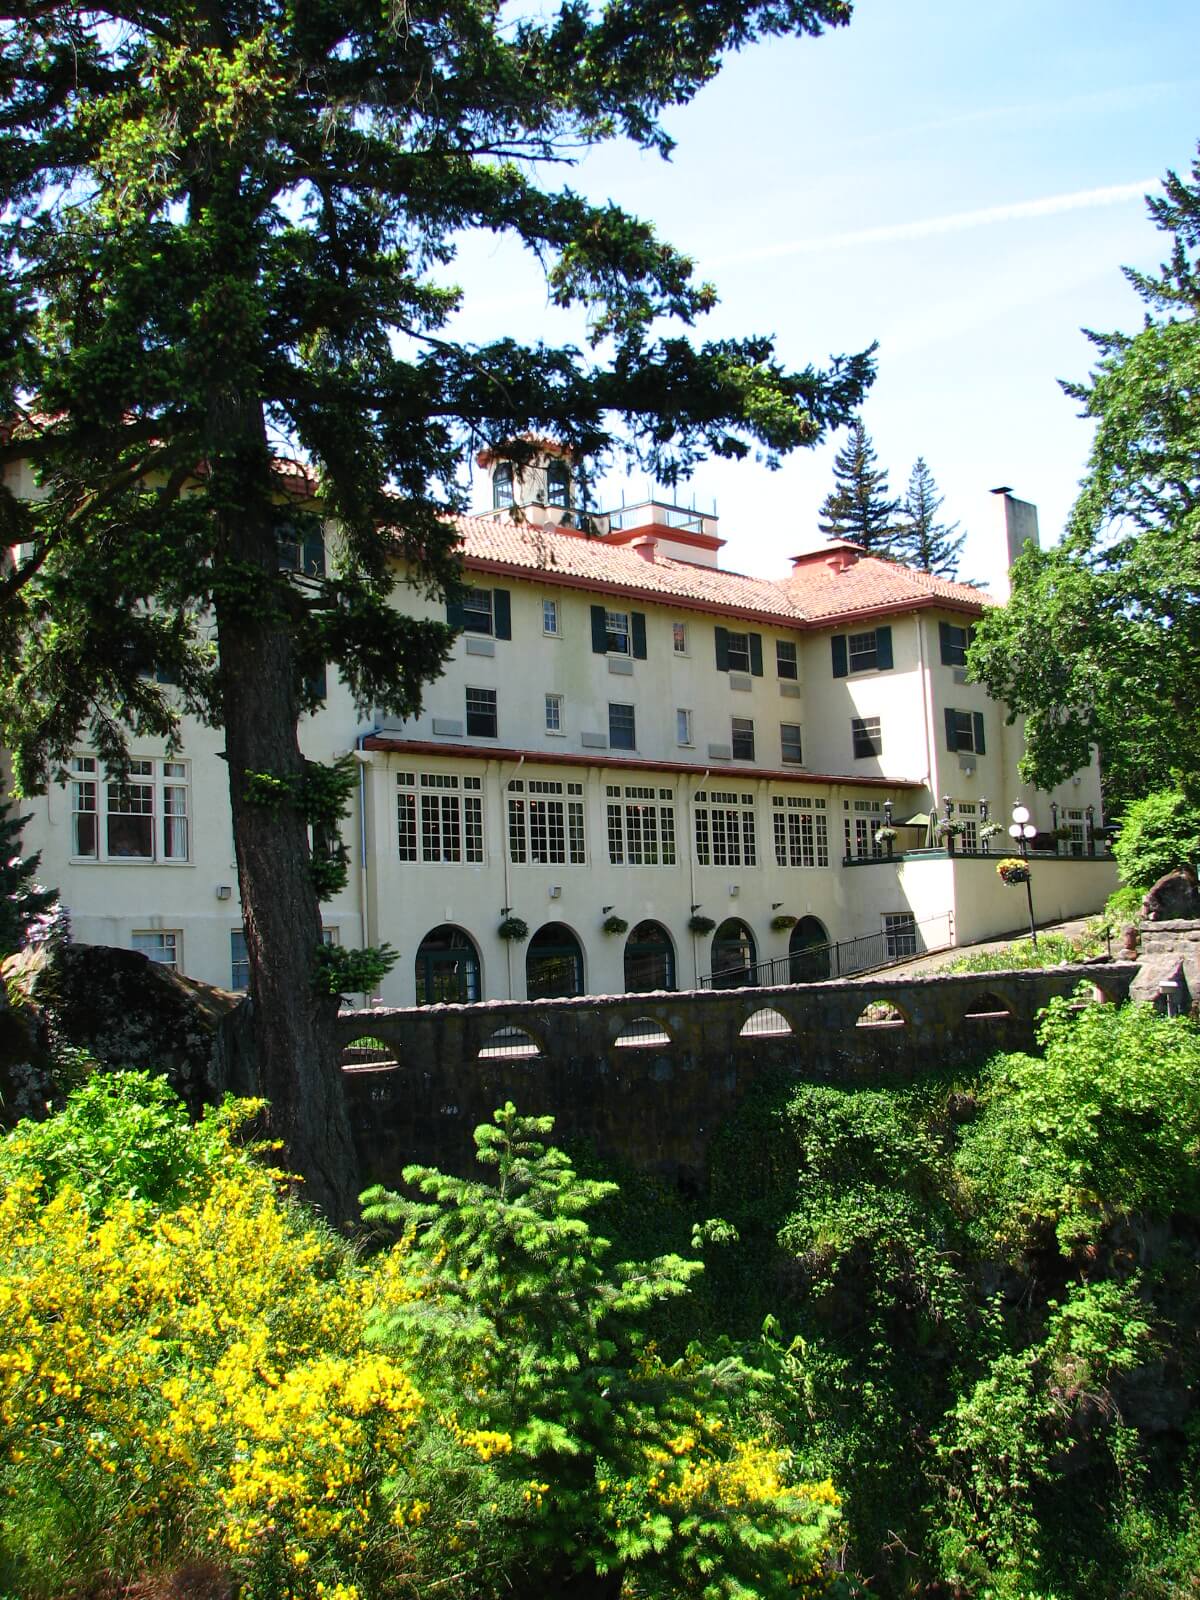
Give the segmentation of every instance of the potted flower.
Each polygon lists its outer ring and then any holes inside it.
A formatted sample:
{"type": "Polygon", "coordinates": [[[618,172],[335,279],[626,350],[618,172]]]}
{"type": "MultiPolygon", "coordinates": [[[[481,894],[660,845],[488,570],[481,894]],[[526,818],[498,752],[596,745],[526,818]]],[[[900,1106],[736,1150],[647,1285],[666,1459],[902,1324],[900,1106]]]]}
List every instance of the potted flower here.
{"type": "Polygon", "coordinates": [[[894,844],[898,837],[898,831],[889,825],[885,825],[875,830],[874,841],[876,845],[885,848],[888,859],[892,857],[894,844]]]}
{"type": "Polygon", "coordinates": [[[528,938],[529,934],[528,924],[522,918],[512,915],[508,915],[500,923],[497,929],[498,937],[510,941],[519,942],[528,938]]]}
{"type": "Polygon", "coordinates": [[[790,930],[797,922],[796,916],[788,913],[780,913],[772,918],[770,925],[773,930],[780,932],[790,930]]]}
{"type": "Polygon", "coordinates": [[[1004,833],[1003,825],[995,821],[987,821],[980,827],[978,836],[986,853],[990,848],[990,841],[1004,833]]]}
{"type": "Polygon", "coordinates": [[[944,842],[948,854],[954,853],[955,841],[964,831],[964,825],[962,821],[953,817],[947,817],[938,822],[935,831],[938,838],[944,842]]]}
{"type": "Polygon", "coordinates": [[[699,914],[693,914],[689,919],[687,926],[694,935],[703,935],[711,933],[716,927],[715,919],[699,914]]]}
{"type": "Polygon", "coordinates": [[[1028,882],[1031,877],[1029,863],[1019,858],[1006,858],[999,862],[996,870],[1002,881],[1007,885],[1019,885],[1028,882]]]}
{"type": "Polygon", "coordinates": [[[617,914],[609,914],[602,923],[602,930],[607,935],[617,935],[624,934],[628,928],[628,922],[617,914]]]}

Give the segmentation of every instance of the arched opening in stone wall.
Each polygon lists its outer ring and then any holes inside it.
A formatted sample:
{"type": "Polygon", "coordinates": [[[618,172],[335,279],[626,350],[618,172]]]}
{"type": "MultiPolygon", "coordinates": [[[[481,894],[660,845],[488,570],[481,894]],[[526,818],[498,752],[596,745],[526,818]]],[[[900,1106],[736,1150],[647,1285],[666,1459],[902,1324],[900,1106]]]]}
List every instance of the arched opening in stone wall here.
{"type": "Polygon", "coordinates": [[[713,988],[731,988],[753,984],[757,957],[755,940],[748,926],[737,918],[730,918],[723,922],[714,933],[711,952],[711,979],[713,988]]]}
{"type": "Polygon", "coordinates": [[[542,1054],[542,1048],[529,1032],[514,1025],[507,1025],[498,1029],[488,1037],[478,1054],[478,1060],[503,1059],[532,1059],[542,1054]]]}
{"type": "Polygon", "coordinates": [[[974,998],[969,1004],[964,1014],[968,1018],[979,1018],[997,1020],[1007,1020],[1011,1015],[1011,1008],[996,994],[990,991],[974,998]]]}
{"type": "Polygon", "coordinates": [[[789,1035],[792,1031],[790,1023],[780,1012],[772,1008],[760,1008],[747,1019],[740,1030],[739,1037],[744,1039],[789,1035]]]}
{"type": "Polygon", "coordinates": [[[879,997],[868,1002],[857,1019],[857,1026],[894,1027],[903,1027],[907,1025],[907,1019],[902,1010],[892,1001],[879,997]]]}
{"type": "Polygon", "coordinates": [[[399,1066],[396,1050],[382,1038],[365,1032],[343,1046],[340,1058],[341,1066],[346,1070],[384,1070],[399,1066]]]}
{"type": "Polygon", "coordinates": [[[625,1027],[615,1040],[616,1047],[631,1048],[662,1047],[671,1045],[673,1041],[670,1034],[662,1024],[654,1019],[643,1017],[634,1020],[625,1027]]]}
{"type": "Polygon", "coordinates": [[[565,924],[554,922],[542,926],[530,939],[526,954],[526,991],[528,999],[535,1000],[575,996],[584,993],[584,969],[582,949],[575,935],[565,924]]]}
{"type": "Polygon", "coordinates": [[[817,917],[805,915],[794,925],[789,940],[789,982],[804,983],[826,981],[831,977],[831,966],[828,931],[817,917]]]}
{"type": "Polygon", "coordinates": [[[418,948],[415,961],[416,1001],[418,1005],[473,1002],[481,999],[480,961],[477,949],[470,937],[460,928],[445,923],[426,934],[418,948]]]}
{"type": "Polygon", "coordinates": [[[624,984],[626,992],[641,993],[659,990],[675,991],[675,952],[669,933],[659,922],[646,920],[637,924],[629,934],[624,950],[624,984]]]}

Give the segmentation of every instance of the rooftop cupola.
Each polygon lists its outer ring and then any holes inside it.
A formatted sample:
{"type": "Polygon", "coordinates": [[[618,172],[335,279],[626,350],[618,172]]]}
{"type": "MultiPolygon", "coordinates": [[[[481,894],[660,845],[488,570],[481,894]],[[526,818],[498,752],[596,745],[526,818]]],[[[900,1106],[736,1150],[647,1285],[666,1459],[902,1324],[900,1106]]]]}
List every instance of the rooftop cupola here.
{"type": "Polygon", "coordinates": [[[550,439],[526,437],[513,442],[510,455],[503,447],[488,447],[478,451],[476,463],[487,472],[491,493],[491,505],[478,514],[484,515],[508,513],[514,507],[520,509],[528,523],[560,527],[569,532],[576,524],[578,512],[577,458],[570,448],[550,439]]]}

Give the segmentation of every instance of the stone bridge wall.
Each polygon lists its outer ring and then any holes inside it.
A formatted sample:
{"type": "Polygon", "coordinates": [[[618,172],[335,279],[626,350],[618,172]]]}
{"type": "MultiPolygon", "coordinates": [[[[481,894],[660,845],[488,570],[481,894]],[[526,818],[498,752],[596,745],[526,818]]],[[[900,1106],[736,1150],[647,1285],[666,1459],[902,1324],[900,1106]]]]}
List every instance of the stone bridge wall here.
{"type": "Polygon", "coordinates": [[[1099,1000],[1124,1001],[1137,968],[1133,962],[1013,973],[851,981],[760,989],[585,997],[544,1002],[501,1002],[345,1013],[339,1021],[344,1046],[367,1036],[388,1046],[389,1062],[376,1047],[347,1048],[347,1084],[364,1180],[396,1183],[405,1163],[420,1162],[463,1173],[474,1173],[472,1130],[508,1099],[528,1113],[554,1113],[558,1138],[586,1138],[602,1153],[690,1188],[703,1185],[708,1139],[757,1083],[782,1071],[825,1082],[890,1082],[914,1078],[930,1067],[972,1063],[994,1051],[1032,1048],[1036,1016],[1053,995],[1069,996],[1083,980],[1099,1000]],[[884,999],[900,1010],[904,1022],[859,1024],[866,1005],[884,999]],[[485,1053],[512,1048],[513,1036],[496,1041],[498,1031],[516,1029],[528,1038],[522,1054],[485,1053]],[[658,1042],[620,1043],[622,1034],[648,1034],[656,1024],[658,1042]]]}

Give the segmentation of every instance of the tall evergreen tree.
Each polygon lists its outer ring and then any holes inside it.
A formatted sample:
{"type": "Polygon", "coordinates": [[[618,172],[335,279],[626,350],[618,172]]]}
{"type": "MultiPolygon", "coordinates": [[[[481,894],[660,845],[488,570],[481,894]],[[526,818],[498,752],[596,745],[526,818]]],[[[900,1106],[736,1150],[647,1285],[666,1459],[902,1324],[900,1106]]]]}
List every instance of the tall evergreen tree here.
{"type": "Polygon", "coordinates": [[[896,540],[899,503],[888,495],[887,471],[877,469],[875,449],[861,421],[856,419],[851,426],[847,443],[836,455],[834,466],[835,486],[821,507],[820,531],[828,537],[854,541],[871,555],[892,559],[896,540]]]}
{"type": "Polygon", "coordinates": [[[55,891],[42,889],[36,884],[35,877],[40,861],[40,853],[23,859],[20,852],[21,831],[29,816],[12,816],[12,800],[0,793],[0,956],[10,954],[21,947],[31,925],[54,905],[57,897],[55,891]]]}
{"type": "Polygon", "coordinates": [[[814,34],[849,21],[849,0],[627,0],[515,9],[486,0],[154,0],[115,0],[101,10],[45,0],[0,7],[0,418],[20,421],[0,442],[0,464],[31,462],[44,493],[24,501],[0,487],[0,547],[26,552],[0,579],[0,728],[26,792],[85,738],[119,767],[126,733],[173,738],[181,708],[223,725],[261,1090],[307,1195],[335,1218],[353,1212],[355,1160],[337,1060],[337,991],[365,986],[351,952],[324,951],[317,900],[331,863],[310,859],[310,833],[325,838],[341,804],[339,780],[304,763],[296,730],[320,666],[333,662],[361,707],[412,716],[451,646],[445,624],[408,617],[390,601],[396,559],[424,593],[446,593],[456,582],[455,536],[446,514],[465,507],[459,468],[465,449],[549,433],[586,456],[620,442],[643,470],[666,482],[709,452],[737,459],[759,444],[773,457],[848,421],[871,378],[870,354],[795,373],[783,371],[764,337],[693,344],[685,331],[716,299],[644,221],[540,181],[584,148],[618,136],[667,154],[662,109],[691,100],[729,51],[781,33],[814,34]],[[447,326],[460,298],[443,280],[458,237],[471,228],[516,237],[545,267],[554,304],[585,309],[596,356],[503,338],[468,347],[447,326]],[[299,577],[283,554],[303,543],[302,515],[318,510],[338,526],[332,571],[299,577]],[[279,457],[300,457],[319,484],[319,501],[296,499],[305,481],[279,457]],[[154,669],[168,670],[178,688],[163,692],[154,669]]]}
{"type": "Polygon", "coordinates": [[[937,521],[937,514],[945,498],[938,494],[934,477],[923,457],[918,457],[912,469],[906,493],[900,509],[900,523],[894,548],[897,558],[930,574],[951,579],[957,577],[958,557],[967,535],[958,533],[958,524],[946,525],[937,521]]]}

